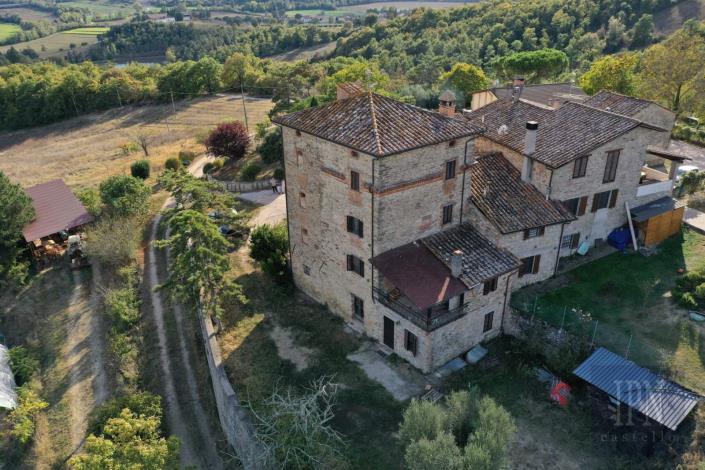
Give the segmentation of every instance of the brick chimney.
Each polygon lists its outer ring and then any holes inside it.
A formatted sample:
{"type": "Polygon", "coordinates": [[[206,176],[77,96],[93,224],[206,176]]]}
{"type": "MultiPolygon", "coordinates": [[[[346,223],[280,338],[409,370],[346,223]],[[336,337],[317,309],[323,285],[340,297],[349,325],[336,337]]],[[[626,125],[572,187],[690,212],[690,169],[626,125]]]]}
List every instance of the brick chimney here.
{"type": "Polygon", "coordinates": [[[521,179],[526,182],[531,182],[532,164],[531,156],[535,153],[537,136],[538,124],[536,121],[528,121],[526,124],[526,133],[524,143],[524,154],[521,175],[521,179]]]}
{"type": "Polygon", "coordinates": [[[454,93],[449,90],[445,90],[439,97],[439,107],[438,111],[439,113],[449,117],[454,117],[456,112],[456,97],[454,93]]]}
{"type": "Polygon", "coordinates": [[[450,268],[452,276],[458,278],[462,273],[462,266],[463,252],[460,250],[456,250],[451,254],[450,261],[450,268]]]}

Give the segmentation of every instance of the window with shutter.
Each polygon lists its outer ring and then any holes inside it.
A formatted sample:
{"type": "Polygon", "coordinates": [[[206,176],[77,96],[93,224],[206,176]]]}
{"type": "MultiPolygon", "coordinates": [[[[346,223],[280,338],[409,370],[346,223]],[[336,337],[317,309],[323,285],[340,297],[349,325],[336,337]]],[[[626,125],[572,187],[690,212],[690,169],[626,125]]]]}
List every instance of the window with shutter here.
{"type": "Polygon", "coordinates": [[[451,204],[444,206],[442,210],[442,223],[443,225],[451,223],[453,219],[453,206],[454,205],[451,204]]]}
{"type": "Polygon", "coordinates": [[[588,196],[584,196],[580,198],[580,201],[577,216],[581,216],[585,214],[588,200],[588,196]]]}
{"type": "Polygon", "coordinates": [[[413,356],[416,356],[418,348],[418,341],[417,336],[407,330],[405,330],[405,349],[410,352],[411,352],[413,356]]]}
{"type": "Polygon", "coordinates": [[[448,180],[455,178],[456,174],[456,162],[457,161],[453,160],[445,163],[445,179],[448,180]]]}
{"type": "Polygon", "coordinates": [[[359,191],[360,189],[360,180],[359,173],[355,171],[351,171],[350,174],[350,188],[355,191],[359,191]]]}
{"type": "Polygon", "coordinates": [[[493,326],[493,316],[494,312],[490,312],[486,314],[485,313],[484,320],[483,329],[483,333],[485,333],[491,330],[493,326]]]}
{"type": "Polygon", "coordinates": [[[489,280],[484,283],[483,290],[483,295],[487,295],[497,289],[498,279],[497,277],[494,278],[489,280]]]}
{"type": "Polygon", "coordinates": [[[351,294],[352,304],[352,309],[353,317],[360,320],[364,319],[364,301],[360,298],[353,294],[351,294]]]}
{"type": "Polygon", "coordinates": [[[536,227],[524,231],[524,239],[539,237],[544,235],[545,231],[545,227],[536,227]]]}
{"type": "Polygon", "coordinates": [[[620,150],[615,150],[607,152],[605,171],[603,179],[603,183],[613,182],[616,178],[616,174],[620,155],[620,150]]]}
{"type": "Polygon", "coordinates": [[[609,204],[609,208],[614,208],[616,205],[618,194],[618,189],[615,189],[611,191],[609,204]]]}
{"type": "Polygon", "coordinates": [[[540,261],[541,255],[534,255],[536,256],[527,257],[522,259],[521,262],[522,263],[519,270],[518,276],[521,277],[528,274],[534,274],[538,272],[539,268],[540,261]]]}
{"type": "Polygon", "coordinates": [[[347,270],[357,273],[359,276],[364,277],[364,262],[359,258],[353,255],[347,255],[347,270]]]}
{"type": "Polygon", "coordinates": [[[575,160],[574,165],[573,174],[573,178],[577,178],[584,177],[586,174],[587,165],[588,161],[588,156],[584,156],[575,160]]]}
{"type": "Polygon", "coordinates": [[[363,239],[363,222],[360,220],[352,216],[347,216],[347,231],[356,235],[363,239]]]}

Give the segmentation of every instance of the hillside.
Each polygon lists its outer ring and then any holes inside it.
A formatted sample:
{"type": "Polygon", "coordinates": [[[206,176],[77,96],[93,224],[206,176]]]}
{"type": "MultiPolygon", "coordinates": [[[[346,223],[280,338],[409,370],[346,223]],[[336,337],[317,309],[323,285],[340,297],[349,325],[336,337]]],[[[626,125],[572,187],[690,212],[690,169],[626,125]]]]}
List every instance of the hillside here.
{"type": "Polygon", "coordinates": [[[705,0],[686,0],[679,3],[654,14],[654,25],[657,34],[665,36],[670,34],[682,26],[684,22],[690,19],[696,19],[701,20],[705,19],[705,0]]]}

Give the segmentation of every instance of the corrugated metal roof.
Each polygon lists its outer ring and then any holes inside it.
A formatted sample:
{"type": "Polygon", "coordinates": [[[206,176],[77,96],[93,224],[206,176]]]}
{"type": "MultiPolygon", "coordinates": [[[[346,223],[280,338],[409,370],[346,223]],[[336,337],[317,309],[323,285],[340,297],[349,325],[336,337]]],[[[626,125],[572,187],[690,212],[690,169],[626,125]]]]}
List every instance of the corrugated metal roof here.
{"type": "Polygon", "coordinates": [[[585,361],[573,371],[575,375],[639,412],[672,430],[676,430],[679,425],[693,409],[702,397],[684,388],[604,348],[599,348],[585,361]]]}
{"type": "Polygon", "coordinates": [[[23,235],[26,241],[30,242],[56,233],[63,230],[71,229],[90,222],[93,218],[64,182],[59,179],[24,189],[25,193],[31,197],[36,213],[35,219],[23,229],[23,235]]]}
{"type": "Polygon", "coordinates": [[[641,222],[653,217],[679,208],[683,206],[681,202],[669,196],[665,196],[663,197],[638,207],[631,209],[631,214],[634,221],[641,222]]]}

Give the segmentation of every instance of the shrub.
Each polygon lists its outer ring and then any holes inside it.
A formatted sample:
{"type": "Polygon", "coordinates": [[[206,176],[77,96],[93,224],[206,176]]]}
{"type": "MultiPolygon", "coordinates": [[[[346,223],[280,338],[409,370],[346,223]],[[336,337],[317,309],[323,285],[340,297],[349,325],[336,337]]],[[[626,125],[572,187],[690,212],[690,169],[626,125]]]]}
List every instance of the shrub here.
{"type": "Polygon", "coordinates": [[[94,187],[89,188],[82,188],[77,191],[76,195],[91,215],[96,216],[100,215],[102,208],[102,203],[100,193],[98,189],[94,187]]]}
{"type": "Polygon", "coordinates": [[[221,158],[217,158],[219,159],[216,159],[212,162],[214,169],[218,170],[222,168],[224,166],[225,160],[226,159],[221,158]]]}
{"type": "Polygon", "coordinates": [[[694,291],[694,297],[700,302],[705,302],[705,283],[702,283],[696,287],[694,291]]]}
{"type": "Polygon", "coordinates": [[[242,181],[254,181],[261,170],[260,166],[254,163],[251,163],[242,168],[239,176],[242,181]]]}
{"type": "Polygon", "coordinates": [[[118,266],[134,258],[139,246],[140,225],[135,218],[122,218],[109,216],[101,218],[97,223],[92,224],[88,230],[86,251],[88,255],[108,265],[118,266]]]}
{"type": "Polygon", "coordinates": [[[195,159],[197,154],[193,151],[185,150],[181,150],[178,155],[179,160],[185,165],[187,165],[195,159]]]}
{"type": "Polygon", "coordinates": [[[689,198],[687,203],[688,207],[701,211],[705,211],[705,192],[700,192],[693,195],[689,198]]]}
{"type": "Polygon", "coordinates": [[[677,299],[679,304],[683,307],[687,309],[698,309],[698,303],[694,296],[691,292],[686,292],[679,295],[677,299]]]}
{"type": "Polygon", "coordinates": [[[281,224],[273,226],[265,224],[258,227],[252,231],[250,238],[250,257],[259,263],[263,271],[279,282],[283,282],[288,280],[287,258],[288,250],[288,233],[286,224],[281,224]]]}
{"type": "Polygon", "coordinates": [[[18,386],[21,386],[30,381],[35,372],[39,371],[40,363],[36,356],[23,346],[17,346],[9,349],[9,356],[11,368],[18,386]]]}
{"type": "Polygon", "coordinates": [[[145,185],[144,181],[134,177],[125,175],[117,175],[108,178],[100,184],[100,190],[101,198],[106,207],[112,213],[119,216],[129,216],[146,214],[149,209],[149,198],[151,194],[150,188],[145,185]]]}
{"type": "Polygon", "coordinates": [[[18,406],[8,414],[7,420],[11,425],[11,429],[8,434],[22,445],[28,444],[34,434],[36,415],[49,405],[39,397],[36,392],[30,388],[29,383],[22,386],[17,389],[18,399],[18,406]]]}
{"type": "MultiPolygon", "coordinates": [[[[435,439],[431,440],[424,438],[410,443],[406,449],[405,454],[405,459],[406,465],[409,470],[432,470],[436,469],[453,470],[460,470],[463,468],[462,455],[460,450],[456,444],[452,434],[445,432],[441,432],[435,439]]],[[[476,467],[467,467],[474,469],[476,467]]]]}
{"type": "Polygon", "coordinates": [[[263,141],[257,148],[258,153],[261,155],[262,159],[265,163],[272,163],[283,160],[283,142],[280,128],[276,128],[265,135],[263,141]]]}
{"type": "Polygon", "coordinates": [[[131,170],[131,175],[136,178],[144,180],[148,179],[150,175],[150,165],[148,160],[142,159],[143,160],[138,160],[132,164],[130,168],[131,170]]]}
{"type": "Polygon", "coordinates": [[[684,291],[688,291],[693,290],[698,286],[705,282],[705,271],[692,271],[685,274],[681,277],[676,280],[676,284],[677,288],[684,291]]]}
{"type": "Polygon", "coordinates": [[[235,160],[242,158],[245,154],[250,143],[250,137],[244,125],[240,121],[236,121],[229,123],[224,123],[217,126],[209,135],[205,142],[205,146],[208,152],[216,156],[229,158],[235,160]]]}
{"type": "Polygon", "coordinates": [[[433,440],[441,434],[446,429],[448,420],[445,411],[438,404],[423,400],[418,400],[414,399],[403,414],[403,420],[401,424],[399,433],[401,441],[406,445],[421,439],[433,440]]]}
{"type": "Polygon", "coordinates": [[[161,397],[147,392],[139,392],[121,396],[108,401],[100,406],[93,412],[89,422],[88,433],[93,434],[100,434],[108,420],[112,418],[118,417],[123,409],[128,409],[138,415],[161,417],[162,413],[161,401],[161,397]]]}
{"type": "Polygon", "coordinates": [[[105,304],[106,312],[120,329],[126,329],[133,325],[138,321],[140,316],[139,311],[139,305],[137,297],[132,286],[119,289],[110,289],[105,295],[105,304]]]}
{"type": "Polygon", "coordinates": [[[285,173],[283,168],[276,168],[274,171],[273,176],[275,179],[280,180],[284,180],[285,176],[285,173]]]}
{"type": "Polygon", "coordinates": [[[176,157],[169,157],[165,162],[165,169],[169,170],[173,170],[176,171],[182,168],[182,162],[176,157]]]}

